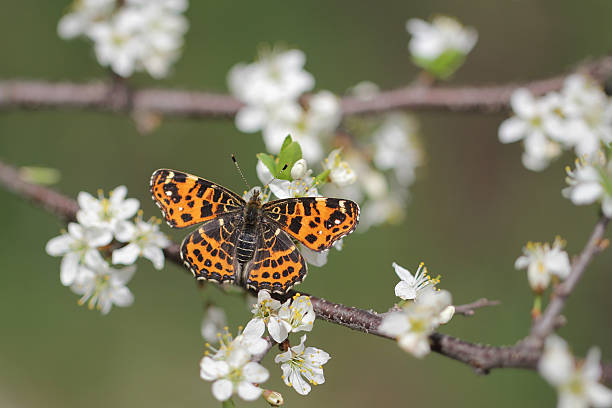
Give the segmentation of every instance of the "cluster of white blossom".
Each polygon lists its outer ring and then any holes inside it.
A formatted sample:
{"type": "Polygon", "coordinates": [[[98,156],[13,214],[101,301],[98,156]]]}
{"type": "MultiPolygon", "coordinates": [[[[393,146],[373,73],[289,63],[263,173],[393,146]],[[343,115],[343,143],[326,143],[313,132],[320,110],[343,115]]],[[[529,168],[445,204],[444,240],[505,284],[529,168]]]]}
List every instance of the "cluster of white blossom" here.
{"type": "MultiPolygon", "coordinates": [[[[309,297],[298,294],[282,303],[270,296],[269,292],[261,290],[258,294],[257,303],[252,306],[253,317],[247,324],[243,332],[234,339],[229,333],[216,335],[220,345],[216,349],[208,344],[213,353],[207,351],[205,356],[201,361],[201,378],[207,381],[213,381],[212,390],[214,397],[221,401],[228,400],[234,394],[245,400],[255,400],[263,394],[266,399],[282,400],[281,394],[262,389],[258,386],[269,378],[269,371],[258,363],[261,357],[268,349],[269,341],[263,338],[266,329],[274,342],[281,343],[287,341],[290,333],[312,330],[315,314],[309,297]]],[[[322,366],[330,359],[329,353],[313,347],[305,347],[306,335],[302,335],[299,346],[287,347],[286,351],[276,355],[274,361],[281,365],[282,377],[286,385],[292,387],[301,395],[307,395],[311,390],[311,385],[317,385],[325,382],[322,366]]]]}
{"type": "Polygon", "coordinates": [[[385,315],[379,327],[381,333],[395,338],[401,348],[419,358],[425,357],[430,351],[429,337],[437,327],[450,321],[455,312],[450,293],[445,290],[440,290],[435,287],[439,282],[439,278],[431,278],[422,262],[413,276],[406,268],[393,263],[393,267],[400,280],[395,289],[395,294],[402,299],[400,311],[392,311],[385,315]]]}
{"type": "Polygon", "coordinates": [[[602,213],[608,217],[612,217],[612,164],[604,152],[600,152],[589,158],[585,157],[576,160],[576,166],[574,170],[567,168],[568,177],[565,179],[570,186],[562,190],[563,195],[577,205],[587,205],[596,202],[600,202],[602,213]]]}
{"type": "Polygon", "coordinates": [[[157,270],[164,266],[163,248],[169,246],[169,241],[165,235],[159,231],[159,222],[155,219],[144,222],[139,208],[140,204],[138,200],[133,198],[126,198],[127,190],[126,186],[120,186],[111,191],[107,199],[100,191],[98,199],[85,192],[80,192],[77,198],[79,209],[76,216],[78,222],[69,223],[68,230],[61,235],[50,240],[46,246],[46,252],[53,256],[62,256],[60,271],[60,281],[65,286],[69,286],[73,292],[82,295],[79,304],[87,303],[92,310],[96,306],[104,315],[109,312],[113,304],[120,306],[130,306],[133,301],[133,295],[126,286],[135,271],[134,263],[139,256],[149,259],[157,270]],[[131,265],[121,269],[115,269],[111,265],[131,265]],[[129,220],[135,216],[134,221],[129,220]]]}
{"type": "Polygon", "coordinates": [[[314,77],[304,69],[305,56],[302,51],[295,49],[286,51],[270,50],[263,51],[256,62],[249,64],[239,63],[232,68],[228,75],[228,83],[231,93],[246,105],[236,114],[236,125],[239,130],[248,133],[261,131],[267,150],[274,154],[279,153],[286,136],[290,134],[302,146],[304,158],[310,161],[322,160],[324,152],[322,141],[328,138],[339,124],[341,115],[338,98],[329,91],[321,91],[312,95],[305,101],[300,100],[300,96],[314,88],[314,77]]]}
{"type": "Polygon", "coordinates": [[[585,75],[575,74],[566,78],[562,91],[549,93],[537,99],[526,89],[517,89],[511,97],[511,105],[515,115],[502,123],[499,129],[499,138],[502,143],[510,143],[523,140],[525,150],[522,157],[524,167],[534,171],[540,171],[546,168],[552,160],[559,156],[563,149],[573,149],[578,157],[590,159],[597,156],[602,146],[612,142],[612,103],[597,83],[585,75]]]}
{"type": "Polygon", "coordinates": [[[465,58],[475,45],[478,38],[476,30],[470,27],[465,27],[452,17],[440,15],[433,17],[431,23],[420,19],[412,18],[406,24],[406,29],[412,36],[408,47],[414,63],[437,77],[445,78],[451,75],[463,62],[465,58]]]}
{"type": "Polygon", "coordinates": [[[523,255],[516,259],[515,266],[516,269],[527,269],[527,274],[529,283],[532,289],[537,295],[548,289],[552,276],[556,276],[558,279],[563,280],[569,275],[571,267],[568,254],[563,249],[567,243],[559,237],[556,237],[552,247],[549,243],[529,242],[523,249],[523,255]]]}
{"type": "Polygon", "coordinates": [[[183,42],[183,37],[189,25],[183,14],[188,5],[187,0],[75,0],[67,14],[63,16],[58,25],[58,34],[66,40],[82,35],[94,42],[94,49],[99,63],[103,66],[108,66],[117,74],[123,77],[129,77],[136,71],[146,71],[155,78],[167,77],[171,66],[179,58],[183,42]]]}
{"type": "Polygon", "coordinates": [[[558,390],[558,408],[607,407],[612,407],[612,390],[599,383],[602,373],[600,361],[601,354],[599,349],[595,347],[591,348],[583,362],[576,362],[566,342],[556,335],[552,335],[547,338],[542,356],[538,364],[540,375],[558,390]]]}

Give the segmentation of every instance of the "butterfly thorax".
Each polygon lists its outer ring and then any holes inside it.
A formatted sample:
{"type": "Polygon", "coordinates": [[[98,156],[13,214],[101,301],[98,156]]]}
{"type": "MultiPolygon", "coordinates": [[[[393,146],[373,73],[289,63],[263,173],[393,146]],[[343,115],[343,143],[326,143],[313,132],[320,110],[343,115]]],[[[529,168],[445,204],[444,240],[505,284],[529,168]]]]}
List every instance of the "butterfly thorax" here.
{"type": "MultiPolygon", "coordinates": [[[[245,270],[244,266],[253,259],[253,257],[257,248],[257,231],[262,211],[261,208],[261,202],[256,191],[243,210],[243,219],[244,221],[236,242],[236,259],[241,266],[243,270],[245,270]]],[[[239,275],[238,273],[237,280],[240,281],[247,278],[239,275]]]]}

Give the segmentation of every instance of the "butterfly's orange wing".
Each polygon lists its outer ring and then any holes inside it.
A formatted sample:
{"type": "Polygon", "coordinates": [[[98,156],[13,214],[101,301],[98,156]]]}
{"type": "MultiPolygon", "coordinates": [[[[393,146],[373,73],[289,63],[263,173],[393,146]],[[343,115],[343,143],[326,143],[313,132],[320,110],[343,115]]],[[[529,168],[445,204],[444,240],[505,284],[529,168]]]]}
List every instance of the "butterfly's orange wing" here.
{"type": "Polygon", "coordinates": [[[150,183],[150,190],[153,198],[162,211],[167,222],[171,227],[182,228],[209,220],[226,213],[241,211],[246,202],[241,197],[227,189],[216,184],[193,175],[178,171],[166,169],[160,169],[153,173],[150,183]]]}
{"type": "Polygon", "coordinates": [[[237,239],[241,223],[241,215],[237,213],[223,215],[208,221],[186,237],[181,246],[181,258],[186,266],[198,280],[209,280],[221,283],[235,280],[236,263],[234,262],[235,256],[235,243],[237,239]]]}
{"type": "Polygon", "coordinates": [[[316,197],[302,197],[277,200],[264,204],[263,209],[265,216],[278,223],[283,230],[307,247],[316,251],[321,251],[330,248],[334,242],[352,232],[357,226],[359,219],[359,206],[353,201],[344,199],[316,197]]]}
{"type": "Polygon", "coordinates": [[[306,263],[296,246],[288,235],[279,229],[277,225],[269,221],[262,221],[256,252],[252,262],[246,265],[246,287],[256,291],[265,290],[276,293],[284,294],[295,285],[301,282],[307,273],[306,263]]]}

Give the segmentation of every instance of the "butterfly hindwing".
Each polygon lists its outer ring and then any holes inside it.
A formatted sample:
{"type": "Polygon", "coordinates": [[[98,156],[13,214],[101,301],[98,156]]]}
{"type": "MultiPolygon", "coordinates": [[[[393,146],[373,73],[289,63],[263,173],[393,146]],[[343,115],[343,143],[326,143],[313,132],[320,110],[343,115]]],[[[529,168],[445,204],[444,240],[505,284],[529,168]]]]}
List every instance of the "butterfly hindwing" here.
{"type": "Polygon", "coordinates": [[[235,280],[236,265],[234,261],[235,257],[235,244],[242,222],[239,214],[227,214],[208,221],[186,237],[181,246],[181,259],[198,280],[212,280],[220,283],[235,280]]]}
{"type": "Polygon", "coordinates": [[[241,197],[227,189],[216,184],[193,175],[178,171],[166,169],[161,169],[154,172],[151,178],[150,185],[151,194],[156,203],[161,209],[167,222],[171,227],[182,228],[212,219],[220,215],[242,210],[245,202],[241,197]]]}
{"type": "Polygon", "coordinates": [[[305,261],[291,238],[272,222],[264,221],[261,226],[257,248],[253,260],[248,266],[246,282],[246,287],[256,291],[267,290],[276,293],[284,294],[292,287],[302,281],[307,272],[305,261]]]}
{"type": "Polygon", "coordinates": [[[344,199],[316,197],[302,197],[277,200],[264,204],[263,209],[265,215],[280,225],[283,230],[307,247],[316,251],[321,251],[330,248],[334,242],[353,231],[357,226],[359,219],[359,206],[353,201],[344,199]]]}

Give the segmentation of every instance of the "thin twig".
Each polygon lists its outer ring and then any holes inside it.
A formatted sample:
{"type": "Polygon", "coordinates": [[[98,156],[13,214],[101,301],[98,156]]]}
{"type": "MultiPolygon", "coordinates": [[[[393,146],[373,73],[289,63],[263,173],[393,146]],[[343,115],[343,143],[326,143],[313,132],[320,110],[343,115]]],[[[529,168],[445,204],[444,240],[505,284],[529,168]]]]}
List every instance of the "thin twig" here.
{"type": "Polygon", "coordinates": [[[455,306],[455,314],[461,314],[467,316],[471,316],[475,314],[475,309],[484,307],[495,306],[499,305],[501,303],[497,300],[489,300],[485,298],[481,298],[471,303],[455,306]]]}
{"type": "MultiPolygon", "coordinates": [[[[0,80],[0,110],[37,109],[77,109],[127,113],[142,112],[180,117],[233,117],[243,104],[231,95],[208,92],[151,88],[131,89],[123,82],[94,82],[81,84],[70,82],[55,82],[28,80],[0,80]]],[[[366,114],[397,110],[435,110],[491,112],[509,108],[511,94],[519,87],[527,88],[537,96],[561,88],[566,75],[558,75],[550,78],[520,83],[485,86],[467,86],[459,87],[437,86],[425,87],[417,84],[406,87],[381,92],[367,99],[350,96],[342,97],[341,106],[344,115],[366,114]]],[[[591,62],[583,64],[574,71],[587,73],[599,82],[603,82],[612,75],[612,57],[602,57],[591,62]]]]}
{"type": "MultiPolygon", "coordinates": [[[[530,340],[534,333],[545,333],[550,323],[536,323],[531,335],[513,346],[494,346],[471,343],[445,334],[435,333],[430,336],[431,348],[435,352],[468,365],[475,369],[478,373],[485,374],[495,368],[516,368],[535,369],[542,352],[541,346],[530,340]]],[[[75,218],[78,207],[75,201],[51,189],[30,183],[22,179],[15,168],[0,161],[0,183],[24,199],[30,200],[55,215],[70,221],[75,218]]],[[[382,337],[390,338],[378,330],[383,317],[378,313],[347,306],[309,295],[317,317],[348,328],[382,337]]],[[[602,216],[585,248],[573,265],[567,285],[557,295],[558,301],[553,300],[542,316],[545,322],[552,317],[557,317],[565,302],[565,298],[574,287],[595,253],[608,220],[602,216]],[[554,306],[560,301],[560,305],[554,306]]],[[[181,265],[178,244],[173,244],[165,250],[166,258],[181,265]]],[[[612,364],[603,364],[602,382],[612,383],[612,364]]],[[[463,311],[475,309],[475,304],[484,305],[485,301],[481,300],[471,304],[460,306],[463,311]]]]}
{"type": "Polygon", "coordinates": [[[576,260],[573,262],[570,273],[566,279],[554,289],[552,298],[543,313],[535,322],[531,329],[528,339],[535,347],[540,347],[543,343],[546,337],[553,332],[558,324],[558,319],[565,305],[567,299],[584,273],[588,265],[592,259],[599,251],[599,244],[603,238],[609,219],[602,215],[598,221],[585,247],[576,260]]]}

